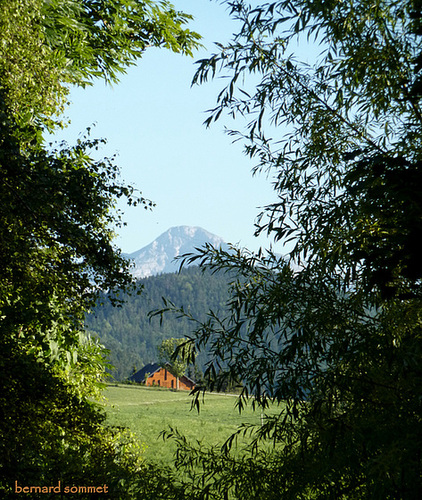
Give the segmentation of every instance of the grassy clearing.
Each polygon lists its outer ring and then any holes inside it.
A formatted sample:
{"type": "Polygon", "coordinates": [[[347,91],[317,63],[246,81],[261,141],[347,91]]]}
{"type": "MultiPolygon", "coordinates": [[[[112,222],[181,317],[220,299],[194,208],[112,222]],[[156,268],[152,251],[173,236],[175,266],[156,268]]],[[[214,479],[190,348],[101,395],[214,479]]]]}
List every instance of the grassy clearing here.
{"type": "Polygon", "coordinates": [[[171,427],[176,428],[180,431],[190,440],[199,440],[205,445],[221,445],[238,427],[242,423],[252,423],[259,424],[261,420],[261,415],[260,411],[255,412],[249,407],[240,414],[235,407],[236,397],[231,395],[217,394],[207,394],[199,414],[196,409],[191,410],[191,397],[187,391],[174,391],[149,387],[129,385],[107,386],[105,395],[108,400],[106,409],[109,423],[130,428],[147,447],[145,455],[148,460],[153,460],[169,465],[173,462],[173,456],[176,446],[170,441],[164,441],[159,436],[160,432],[171,427]]]}

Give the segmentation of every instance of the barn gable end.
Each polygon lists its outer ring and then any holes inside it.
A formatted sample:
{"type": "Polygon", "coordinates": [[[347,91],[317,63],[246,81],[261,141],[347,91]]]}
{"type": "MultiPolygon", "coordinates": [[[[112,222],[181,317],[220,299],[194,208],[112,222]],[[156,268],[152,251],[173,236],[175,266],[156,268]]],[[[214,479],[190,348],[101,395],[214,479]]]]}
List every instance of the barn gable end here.
{"type": "MultiPolygon", "coordinates": [[[[132,375],[129,379],[134,382],[138,383],[142,383],[148,386],[155,386],[173,389],[177,389],[177,379],[172,375],[168,369],[169,365],[168,363],[163,367],[156,363],[150,363],[140,370],[132,375]]],[[[192,390],[195,386],[195,382],[185,375],[179,378],[179,389],[184,390],[192,390]]]]}

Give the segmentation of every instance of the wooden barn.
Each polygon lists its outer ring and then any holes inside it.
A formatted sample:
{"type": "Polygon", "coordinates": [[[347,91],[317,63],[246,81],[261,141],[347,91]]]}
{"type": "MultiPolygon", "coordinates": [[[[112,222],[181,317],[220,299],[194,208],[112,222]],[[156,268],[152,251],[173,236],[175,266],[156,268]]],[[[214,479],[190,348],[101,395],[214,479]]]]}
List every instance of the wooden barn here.
{"type": "Polygon", "coordinates": [[[180,377],[178,385],[176,377],[171,374],[167,368],[171,365],[167,364],[163,367],[156,363],[150,363],[128,378],[133,382],[145,384],[147,386],[153,386],[164,387],[172,389],[191,390],[195,387],[195,382],[186,376],[180,377]]]}

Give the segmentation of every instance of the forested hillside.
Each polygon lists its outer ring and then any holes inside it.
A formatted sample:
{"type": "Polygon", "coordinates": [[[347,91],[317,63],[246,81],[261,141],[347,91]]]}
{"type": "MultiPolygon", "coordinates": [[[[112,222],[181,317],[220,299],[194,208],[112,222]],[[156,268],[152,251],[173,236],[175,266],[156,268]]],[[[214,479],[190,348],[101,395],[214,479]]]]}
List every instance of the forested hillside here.
{"type": "MultiPolygon", "coordinates": [[[[93,336],[97,336],[110,352],[110,360],[114,367],[112,374],[118,381],[127,378],[135,368],[139,369],[145,364],[157,360],[157,347],[164,339],[174,337],[178,338],[189,335],[192,325],[186,320],[170,315],[165,316],[162,325],[157,317],[149,319],[148,315],[150,311],[163,307],[162,297],[192,312],[193,316],[203,320],[210,309],[216,311],[224,309],[227,298],[227,275],[203,272],[197,266],[184,269],[181,273],[171,273],[143,279],[139,282],[145,287],[140,295],[128,295],[124,304],[118,308],[114,307],[107,301],[96,307],[94,314],[89,315],[86,320],[87,328],[93,336]]],[[[199,368],[203,366],[205,354],[198,359],[199,368]]]]}

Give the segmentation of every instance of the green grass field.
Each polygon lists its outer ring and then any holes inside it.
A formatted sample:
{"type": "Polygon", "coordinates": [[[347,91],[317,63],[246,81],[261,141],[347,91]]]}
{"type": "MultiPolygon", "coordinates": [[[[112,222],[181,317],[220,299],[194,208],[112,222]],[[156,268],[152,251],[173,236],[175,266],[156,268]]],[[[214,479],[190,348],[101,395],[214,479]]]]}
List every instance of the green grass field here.
{"type": "Polygon", "coordinates": [[[254,412],[249,406],[239,416],[239,411],[235,408],[236,396],[221,394],[206,394],[199,415],[196,409],[191,410],[191,404],[192,398],[187,391],[176,391],[131,385],[109,385],[104,393],[108,400],[106,408],[109,424],[124,426],[132,430],[146,446],[145,457],[149,460],[160,462],[167,465],[172,464],[175,447],[174,442],[158,437],[161,431],[168,430],[170,426],[179,430],[190,440],[199,440],[205,445],[221,445],[238,427],[242,423],[260,423],[262,414],[258,411],[254,412]]]}

